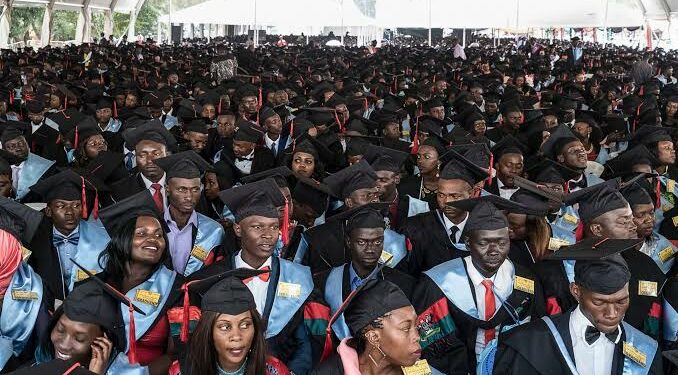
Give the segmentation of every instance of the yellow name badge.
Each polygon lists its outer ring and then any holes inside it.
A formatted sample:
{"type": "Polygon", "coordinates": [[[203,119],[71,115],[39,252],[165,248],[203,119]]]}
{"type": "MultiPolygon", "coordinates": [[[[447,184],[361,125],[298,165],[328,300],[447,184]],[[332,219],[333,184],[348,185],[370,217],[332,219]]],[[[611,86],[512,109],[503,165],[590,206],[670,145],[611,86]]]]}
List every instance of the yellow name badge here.
{"type": "Polygon", "coordinates": [[[301,284],[288,283],[284,282],[278,282],[277,294],[278,296],[290,298],[299,298],[301,294],[301,284]]]}
{"type": "Polygon", "coordinates": [[[664,263],[670,259],[672,258],[675,253],[672,246],[670,245],[665,248],[659,252],[659,258],[662,263],[664,263]]]}
{"type": "Polygon", "coordinates": [[[160,300],[160,293],[150,291],[146,290],[137,290],[134,299],[139,302],[155,306],[158,307],[160,300]]]}
{"type": "Polygon", "coordinates": [[[673,218],[672,216],[672,220],[674,227],[678,227],[678,216],[674,216],[673,218]]]}
{"type": "Polygon", "coordinates": [[[647,363],[647,355],[636,348],[631,344],[627,342],[623,342],[623,355],[629,358],[641,366],[646,367],[647,363]]]}
{"type": "Polygon", "coordinates": [[[676,184],[675,180],[671,179],[668,179],[667,182],[667,192],[672,193],[672,195],[675,191],[675,184],[676,184]]]}
{"type": "Polygon", "coordinates": [[[393,257],[394,256],[390,253],[384,250],[383,250],[380,256],[380,263],[385,263],[383,264],[389,265],[391,264],[393,257]]]}
{"type": "Polygon", "coordinates": [[[31,251],[26,248],[22,246],[22,259],[25,263],[26,262],[32,253],[31,251]]]}
{"type": "Polygon", "coordinates": [[[644,280],[639,280],[638,293],[640,295],[645,296],[658,297],[657,282],[646,281],[644,280]]]}
{"type": "MultiPolygon", "coordinates": [[[[76,275],[76,281],[78,282],[86,279],[89,278],[89,275],[85,272],[82,270],[78,269],[76,275]]],[[[91,274],[95,274],[98,272],[95,270],[88,270],[91,274]]]]}
{"type": "Polygon", "coordinates": [[[37,292],[22,290],[12,290],[11,295],[13,300],[37,300],[39,297],[37,293],[37,292]]]}
{"type": "Polygon", "coordinates": [[[574,224],[578,223],[578,219],[574,215],[567,213],[566,212],[563,216],[563,219],[568,222],[574,224]]]}
{"type": "Polygon", "coordinates": [[[519,276],[516,275],[514,281],[514,289],[525,292],[530,294],[534,294],[534,281],[530,279],[529,279],[519,276]]]}
{"type": "Polygon", "coordinates": [[[432,373],[429,365],[427,360],[423,359],[418,361],[413,365],[408,367],[402,367],[403,375],[428,375],[432,373]]]}
{"type": "Polygon", "coordinates": [[[194,246],[191,252],[191,256],[192,256],[201,261],[204,262],[208,255],[208,253],[203,247],[199,246],[194,246]]]}
{"type": "Polygon", "coordinates": [[[556,238],[551,237],[549,240],[548,249],[552,251],[556,251],[565,246],[569,246],[571,245],[568,241],[556,238]]]}

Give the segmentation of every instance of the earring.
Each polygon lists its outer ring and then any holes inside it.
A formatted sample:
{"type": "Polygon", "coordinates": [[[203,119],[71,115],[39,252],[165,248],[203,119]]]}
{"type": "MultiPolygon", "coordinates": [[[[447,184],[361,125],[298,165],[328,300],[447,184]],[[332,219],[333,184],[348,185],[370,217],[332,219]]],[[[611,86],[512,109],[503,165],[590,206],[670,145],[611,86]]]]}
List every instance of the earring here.
{"type": "Polygon", "coordinates": [[[378,367],[380,362],[387,357],[386,356],[386,355],[379,346],[375,346],[375,348],[379,351],[382,356],[383,357],[378,360],[380,361],[374,361],[376,360],[372,357],[371,353],[368,353],[368,356],[370,360],[374,363],[375,367],[378,367]]]}

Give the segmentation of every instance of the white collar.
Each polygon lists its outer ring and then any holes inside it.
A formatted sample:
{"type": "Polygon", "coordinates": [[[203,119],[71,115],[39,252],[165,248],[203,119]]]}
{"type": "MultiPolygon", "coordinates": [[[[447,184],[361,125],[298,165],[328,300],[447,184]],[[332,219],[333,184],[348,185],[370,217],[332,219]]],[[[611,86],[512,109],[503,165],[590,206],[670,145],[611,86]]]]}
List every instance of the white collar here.
{"type": "Polygon", "coordinates": [[[280,139],[281,141],[281,136],[279,135],[277,140],[275,140],[275,141],[270,138],[269,139],[268,133],[265,133],[264,136],[264,140],[267,147],[270,148],[274,142],[279,143],[280,139]]]}
{"type": "Polygon", "coordinates": [[[476,268],[471,259],[470,255],[464,258],[467,266],[467,274],[474,286],[477,287],[481,286],[482,282],[487,279],[491,280],[493,283],[493,290],[495,294],[500,296],[504,300],[509,297],[513,290],[513,280],[515,272],[513,264],[507,258],[492,277],[488,278],[484,277],[476,268]]]}
{"type": "MultiPolygon", "coordinates": [[[[572,342],[573,346],[577,344],[577,340],[582,342],[589,347],[592,346],[587,343],[585,339],[585,333],[587,326],[595,327],[587,317],[583,313],[579,304],[576,309],[571,313],[570,318],[570,327],[574,333],[574,337],[572,337],[572,342]]],[[[614,340],[614,344],[618,343],[621,337],[622,330],[620,326],[618,326],[618,333],[616,339],[614,340]]]]}
{"type": "Polygon", "coordinates": [[[450,227],[455,226],[460,230],[457,232],[462,233],[464,229],[467,222],[469,215],[467,211],[466,216],[465,216],[464,220],[457,224],[452,223],[444,214],[444,213],[440,212],[440,214],[443,218],[445,228],[448,234],[450,234],[450,227]]]}
{"type": "MultiPolygon", "coordinates": [[[[242,258],[242,250],[240,250],[234,258],[234,262],[235,268],[255,269],[254,268],[245,262],[242,258]]],[[[271,258],[270,256],[258,269],[260,269],[267,266],[270,268],[272,263],[271,258]]]]}
{"type": "MultiPolygon", "coordinates": [[[[146,187],[146,189],[150,189],[153,182],[146,178],[143,174],[144,173],[139,173],[146,187]]],[[[165,185],[166,179],[166,174],[163,175],[163,176],[157,183],[161,185],[161,189],[163,189],[165,185]]]]}

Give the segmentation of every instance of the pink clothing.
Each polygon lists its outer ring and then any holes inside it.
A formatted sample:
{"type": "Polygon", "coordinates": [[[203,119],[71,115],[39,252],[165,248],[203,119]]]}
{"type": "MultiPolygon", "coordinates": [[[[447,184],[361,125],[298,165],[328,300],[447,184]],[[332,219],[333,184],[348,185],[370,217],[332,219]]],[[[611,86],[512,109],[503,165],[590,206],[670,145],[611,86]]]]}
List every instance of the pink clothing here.
{"type": "Polygon", "coordinates": [[[15,272],[22,260],[22,247],[19,241],[11,234],[4,230],[0,230],[0,298],[4,295],[10,284],[15,272]]]}
{"type": "Polygon", "coordinates": [[[357,353],[355,350],[347,345],[348,338],[344,338],[341,342],[337,349],[337,352],[340,356],[344,371],[344,375],[361,375],[359,367],[359,361],[357,353]]]}

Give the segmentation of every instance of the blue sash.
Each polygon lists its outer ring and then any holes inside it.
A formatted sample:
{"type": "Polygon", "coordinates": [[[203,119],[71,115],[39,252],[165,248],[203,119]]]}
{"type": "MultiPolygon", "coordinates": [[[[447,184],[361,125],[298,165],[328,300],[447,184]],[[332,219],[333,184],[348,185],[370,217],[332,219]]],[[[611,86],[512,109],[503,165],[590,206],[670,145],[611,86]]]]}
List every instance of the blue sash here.
{"type": "Polygon", "coordinates": [[[48,160],[30,152],[21,170],[21,177],[18,182],[16,197],[17,201],[23,198],[29,192],[29,188],[34,185],[51,166],[55,164],[55,161],[48,160]]]}
{"type": "Polygon", "coordinates": [[[565,273],[569,283],[573,283],[574,281],[574,268],[576,261],[577,260],[562,260],[565,273]]]}
{"type": "Polygon", "coordinates": [[[22,353],[28,340],[32,334],[43,296],[43,285],[40,276],[26,263],[22,262],[15,272],[3,300],[0,317],[0,370],[4,367],[7,361],[14,355],[18,355],[22,353]]]}
{"type": "MultiPolygon", "coordinates": [[[[170,294],[172,285],[177,274],[162,265],[149,279],[127,292],[126,295],[133,303],[143,311],[147,315],[143,316],[135,312],[134,314],[136,334],[136,340],[139,340],[151,327],[163,309],[165,303],[170,294]],[[154,300],[150,301],[153,297],[158,297],[154,300]]],[[[129,337],[129,306],[121,303],[120,305],[125,326],[126,339],[129,337]]],[[[126,347],[125,353],[130,348],[126,347]]]]}
{"type": "Polygon", "coordinates": [[[279,276],[277,288],[272,307],[268,317],[268,323],[265,338],[268,339],[279,334],[305,302],[310,295],[314,287],[312,276],[309,267],[300,265],[283,259],[279,259],[279,276]]]}
{"type": "Polygon", "coordinates": [[[113,118],[111,118],[108,123],[105,129],[105,131],[115,133],[119,132],[122,124],[121,121],[113,118]]]}
{"type": "Polygon", "coordinates": [[[392,259],[388,262],[387,266],[393,268],[403,259],[407,256],[406,237],[390,229],[385,229],[384,234],[384,244],[381,257],[383,262],[384,261],[392,256],[392,259]]]}
{"type": "Polygon", "coordinates": [[[408,200],[408,218],[416,215],[422,213],[429,212],[430,208],[428,202],[415,198],[407,194],[408,200]]]}
{"type": "Polygon", "coordinates": [[[557,329],[550,318],[547,315],[541,318],[547,326],[551,334],[555,340],[560,353],[562,357],[565,361],[570,371],[574,375],[579,375],[576,367],[575,363],[571,357],[563,340],[557,329]]]}
{"type": "Polygon", "coordinates": [[[576,209],[572,206],[565,206],[561,208],[561,212],[554,221],[551,226],[552,226],[554,236],[559,235],[559,239],[568,240],[570,237],[570,232],[573,239],[580,219],[579,215],[576,209]]]}
{"type": "MultiPolygon", "coordinates": [[[[54,121],[48,117],[45,117],[44,120],[43,124],[55,130],[59,131],[59,125],[54,121]]],[[[9,117],[8,118],[9,120],[9,117]]]]}
{"type": "Polygon", "coordinates": [[[166,115],[166,117],[164,123],[165,128],[169,130],[178,125],[178,121],[177,117],[170,115],[166,115]]]}
{"type": "Polygon", "coordinates": [[[204,262],[215,247],[216,247],[223,243],[224,233],[223,227],[217,222],[201,214],[196,212],[197,216],[197,232],[193,247],[190,254],[184,271],[184,275],[187,276],[199,270],[204,266],[204,262]]]}
{"type": "MultiPolygon", "coordinates": [[[[347,265],[333,268],[330,273],[326,281],[324,297],[330,307],[332,316],[339,308],[343,301],[343,277],[344,269],[347,265]]],[[[344,318],[344,314],[342,313],[332,326],[334,332],[339,340],[343,340],[344,338],[352,336],[344,318]]]]}
{"type": "Polygon", "coordinates": [[[678,313],[672,305],[664,298],[663,301],[663,339],[672,342],[678,341],[678,313]]]}
{"type": "Polygon", "coordinates": [[[123,353],[119,353],[115,358],[108,368],[106,374],[109,375],[148,375],[150,374],[149,370],[147,366],[142,366],[138,364],[130,364],[127,355],[123,353]]]}
{"type": "Polygon", "coordinates": [[[587,183],[587,187],[593,186],[602,183],[606,181],[604,180],[599,177],[595,175],[590,173],[586,173],[585,175],[587,183]]]}
{"type": "Polygon", "coordinates": [[[293,262],[296,263],[301,264],[303,261],[305,255],[308,250],[309,246],[306,238],[305,233],[302,233],[299,244],[295,253],[295,258],[294,256],[293,262]]]}
{"type": "Polygon", "coordinates": [[[663,236],[657,233],[653,233],[654,245],[653,249],[651,249],[651,257],[664,274],[667,274],[673,266],[675,259],[675,255],[678,250],[670,241],[663,236]]]}
{"type": "Polygon", "coordinates": [[[235,223],[235,217],[231,210],[225,205],[224,206],[222,212],[222,216],[225,220],[229,220],[234,223],[235,223]]]}
{"type": "MultiPolygon", "coordinates": [[[[110,237],[100,222],[89,221],[81,220],[79,227],[79,237],[77,249],[74,260],[94,274],[104,271],[99,264],[99,255],[103,252],[110,241],[110,237]]],[[[69,284],[69,291],[73,291],[74,284],[87,278],[87,275],[73,264],[71,271],[71,276],[69,284]]]]}

